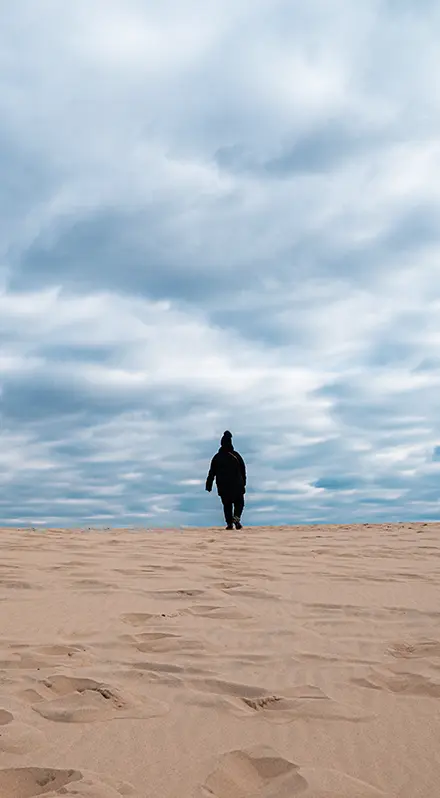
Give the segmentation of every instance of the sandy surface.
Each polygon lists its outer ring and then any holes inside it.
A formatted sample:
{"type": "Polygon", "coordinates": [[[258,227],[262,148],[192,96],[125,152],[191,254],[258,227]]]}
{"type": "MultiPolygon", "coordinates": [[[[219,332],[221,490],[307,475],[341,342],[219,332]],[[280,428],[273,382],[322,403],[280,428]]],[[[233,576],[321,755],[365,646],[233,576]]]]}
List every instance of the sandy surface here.
{"type": "Polygon", "coordinates": [[[372,798],[376,796],[435,798],[440,792],[440,524],[322,527],[262,528],[230,533],[218,530],[106,532],[0,530],[0,798],[65,795],[111,798],[130,796],[162,798],[267,796],[273,798],[372,798]]]}

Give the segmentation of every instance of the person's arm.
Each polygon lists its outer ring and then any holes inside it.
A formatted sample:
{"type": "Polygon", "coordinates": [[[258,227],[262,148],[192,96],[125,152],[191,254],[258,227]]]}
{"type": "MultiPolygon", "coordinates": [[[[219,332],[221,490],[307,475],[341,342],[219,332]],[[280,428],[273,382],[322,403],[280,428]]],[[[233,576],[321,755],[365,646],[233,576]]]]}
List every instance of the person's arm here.
{"type": "Polygon", "coordinates": [[[246,469],[245,463],[241,455],[237,452],[236,451],[236,455],[239,463],[241,473],[243,480],[244,487],[246,487],[246,482],[247,478],[246,469]]]}
{"type": "Polygon", "coordinates": [[[205,489],[206,491],[211,492],[213,484],[216,474],[216,467],[217,463],[216,456],[214,456],[211,462],[209,471],[206,482],[205,489]]]}

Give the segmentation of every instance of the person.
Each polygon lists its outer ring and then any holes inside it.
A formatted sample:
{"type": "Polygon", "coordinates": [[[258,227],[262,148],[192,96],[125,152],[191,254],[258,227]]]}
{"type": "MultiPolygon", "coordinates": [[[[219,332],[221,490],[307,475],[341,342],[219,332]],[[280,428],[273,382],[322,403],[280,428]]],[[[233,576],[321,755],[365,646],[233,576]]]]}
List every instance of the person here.
{"type": "Polygon", "coordinates": [[[235,527],[238,530],[242,528],[241,518],[244,507],[244,497],[246,489],[246,468],[244,460],[234,448],[232,441],[232,433],[227,429],[222,436],[219,450],[212,459],[205,487],[206,491],[211,492],[215,478],[218,493],[222,502],[226,524],[226,529],[231,530],[235,527]]]}

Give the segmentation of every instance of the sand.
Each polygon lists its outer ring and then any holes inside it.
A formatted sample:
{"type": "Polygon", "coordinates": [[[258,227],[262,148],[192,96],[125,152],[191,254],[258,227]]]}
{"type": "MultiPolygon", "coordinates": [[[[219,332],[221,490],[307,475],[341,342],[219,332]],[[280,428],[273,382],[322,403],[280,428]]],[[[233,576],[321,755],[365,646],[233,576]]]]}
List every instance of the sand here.
{"type": "Polygon", "coordinates": [[[297,795],[307,798],[435,798],[440,792],[440,524],[259,528],[233,532],[212,529],[173,531],[0,530],[0,798],[71,795],[93,798],[193,798],[292,798],[297,795]]]}

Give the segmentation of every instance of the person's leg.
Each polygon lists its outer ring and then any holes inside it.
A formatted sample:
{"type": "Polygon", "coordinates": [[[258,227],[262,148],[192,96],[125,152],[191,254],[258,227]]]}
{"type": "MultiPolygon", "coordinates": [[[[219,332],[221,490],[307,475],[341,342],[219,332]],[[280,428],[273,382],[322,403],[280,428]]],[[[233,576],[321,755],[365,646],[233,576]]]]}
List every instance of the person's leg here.
{"type": "Polygon", "coordinates": [[[233,516],[235,525],[237,529],[241,528],[241,517],[243,512],[244,506],[244,494],[239,494],[241,495],[235,497],[234,502],[234,507],[233,516]]]}
{"type": "Polygon", "coordinates": [[[228,496],[221,496],[221,501],[222,501],[225,518],[226,523],[229,528],[233,528],[233,500],[228,496]]]}

